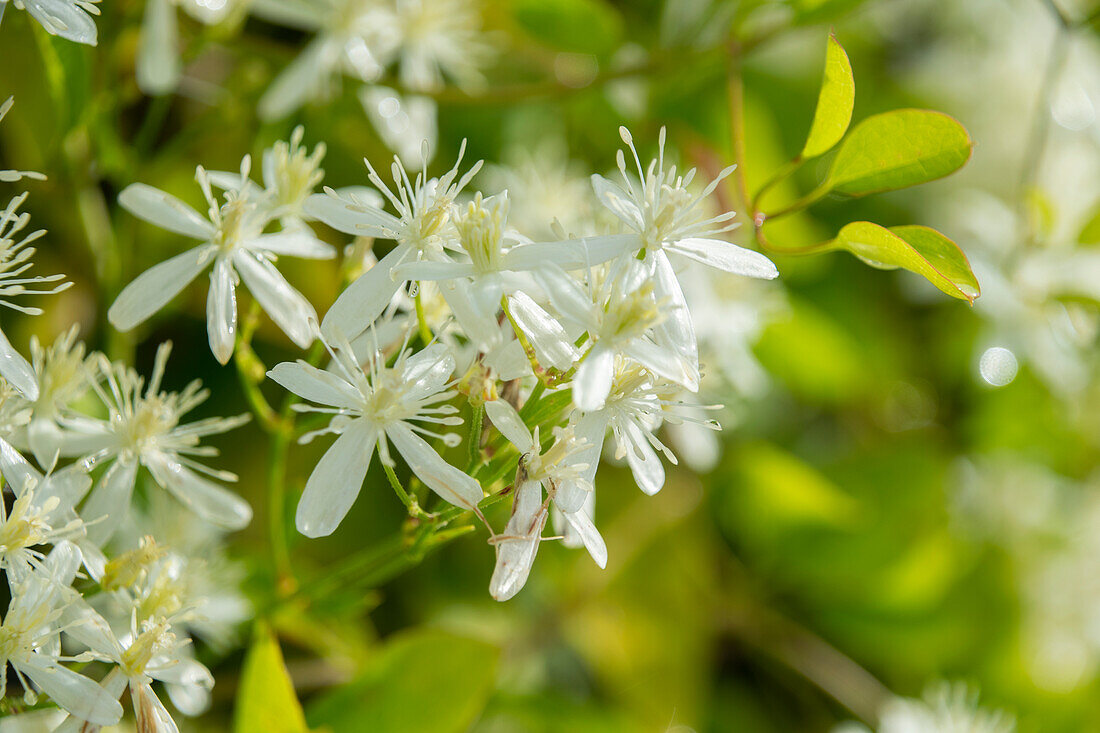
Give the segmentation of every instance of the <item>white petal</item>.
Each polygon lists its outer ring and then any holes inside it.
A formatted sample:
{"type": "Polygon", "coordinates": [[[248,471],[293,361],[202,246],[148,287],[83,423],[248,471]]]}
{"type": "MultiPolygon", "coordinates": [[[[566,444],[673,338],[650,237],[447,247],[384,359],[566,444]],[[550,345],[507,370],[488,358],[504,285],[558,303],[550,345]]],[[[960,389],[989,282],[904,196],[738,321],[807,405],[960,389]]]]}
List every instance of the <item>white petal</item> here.
{"type": "Polygon", "coordinates": [[[505,254],[503,269],[518,271],[537,271],[548,263],[552,263],[566,270],[585,270],[604,263],[622,254],[637,250],[641,246],[637,234],[617,234],[553,242],[544,242],[519,245],[512,248],[505,254]]]}
{"type": "Polygon", "coordinates": [[[199,516],[214,525],[229,530],[238,530],[248,525],[252,516],[252,510],[248,503],[238,495],[192,471],[164,453],[157,451],[143,454],[143,461],[159,484],[199,516]]]}
{"type": "Polygon", "coordinates": [[[484,408],[494,427],[525,455],[536,448],[531,433],[517,412],[511,404],[503,400],[494,400],[485,403],[484,408]]]}
{"type": "Polygon", "coordinates": [[[591,325],[593,304],[591,298],[579,282],[559,267],[549,265],[534,272],[534,278],[540,287],[544,290],[552,308],[579,329],[586,329],[591,325]]]}
{"type": "Polygon", "coordinates": [[[145,271],[123,289],[108,311],[108,321],[120,331],[128,331],[144,321],[169,302],[206,268],[213,256],[214,250],[208,246],[199,246],[175,256],[145,271]]]}
{"type": "Polygon", "coordinates": [[[573,480],[558,480],[556,484],[554,499],[555,505],[564,512],[569,513],[578,511],[583,505],[592,492],[592,485],[573,480]]]}
{"type": "Polygon", "coordinates": [[[140,89],[147,94],[158,95],[173,91],[179,82],[180,68],[177,21],[175,7],[169,0],[149,0],[146,5],[136,62],[136,80],[140,89]]]}
{"type": "Polygon", "coordinates": [[[119,702],[97,683],[41,655],[33,653],[19,661],[11,660],[16,667],[29,678],[59,706],[77,718],[99,725],[115,725],[120,719],[123,711],[119,702]]]}
{"type": "Polygon", "coordinates": [[[336,251],[332,246],[322,241],[307,226],[303,225],[272,234],[265,234],[255,241],[255,248],[280,255],[285,255],[310,259],[331,259],[335,257],[336,251]]]}
{"type": "Polygon", "coordinates": [[[37,462],[45,471],[51,471],[56,464],[63,442],[63,434],[61,429],[53,419],[38,417],[33,417],[27,427],[27,442],[37,462]]]}
{"type": "Polygon", "coordinates": [[[339,407],[354,407],[360,404],[362,397],[358,391],[345,381],[331,372],[317,368],[303,361],[293,362],[282,362],[267,372],[267,376],[288,390],[312,402],[339,407]]]}
{"type": "Polygon", "coordinates": [[[401,224],[399,220],[382,210],[376,198],[358,197],[352,198],[351,195],[333,196],[326,193],[309,195],[303,206],[303,211],[308,215],[339,231],[355,236],[370,236],[378,238],[388,238],[394,235],[401,224]]]}
{"type": "Polygon", "coordinates": [[[437,341],[418,352],[406,361],[402,376],[405,383],[406,399],[411,401],[425,398],[443,390],[456,368],[455,360],[449,347],[437,341]]]}
{"type": "Polygon", "coordinates": [[[654,495],[663,487],[665,479],[664,467],[642,428],[633,420],[627,420],[624,426],[624,431],[627,442],[626,458],[629,466],[640,489],[648,495],[654,495]]]}
{"type": "Polygon", "coordinates": [[[97,45],[97,29],[94,19],[70,0],[62,0],[58,2],[48,2],[44,0],[25,0],[24,5],[28,13],[47,29],[50,33],[74,42],[93,46],[97,45]]]}
{"type": "Polygon", "coordinates": [[[0,438],[0,474],[5,482],[10,486],[16,497],[22,496],[29,480],[40,484],[42,477],[11,444],[0,438]]]}
{"type": "Polygon", "coordinates": [[[633,229],[640,231],[644,227],[641,214],[627,192],[617,184],[595,173],[590,179],[595,193],[600,202],[617,217],[633,229]]]}
{"type": "Polygon", "coordinates": [[[496,541],[496,563],[490,583],[490,594],[495,600],[505,601],[515,596],[526,583],[538,549],[542,532],[547,518],[547,513],[543,507],[541,486],[537,482],[527,481],[517,489],[512,515],[503,533],[496,541]]]}
{"type": "Polygon", "coordinates": [[[296,525],[299,532],[308,537],[315,538],[331,534],[341,522],[358,496],[373,454],[378,435],[372,425],[365,420],[357,420],[352,422],[329,448],[317,464],[308,480],[296,512],[296,525]]]}
{"type": "Polygon", "coordinates": [[[326,77],[330,73],[336,50],[330,44],[329,39],[323,36],[319,36],[311,42],[301,52],[276,78],[261,97],[258,106],[258,115],[265,120],[272,120],[281,118],[297,109],[308,99],[318,94],[325,86],[326,77]]]}
{"type": "Polygon", "coordinates": [[[400,265],[393,270],[393,275],[399,279],[406,280],[427,281],[432,282],[470,277],[477,274],[474,267],[471,263],[422,260],[417,262],[411,262],[400,265]]]}
{"type": "Polygon", "coordinates": [[[577,351],[562,325],[558,322],[523,292],[517,292],[508,299],[511,315],[529,340],[540,363],[564,371],[570,368],[577,356],[577,351]]]}
{"type": "Polygon", "coordinates": [[[687,362],[685,358],[669,348],[663,348],[647,340],[638,338],[631,341],[622,348],[622,352],[637,361],[653,374],[675,382],[694,392],[698,390],[700,377],[697,367],[687,362]]]}
{"type": "Polygon", "coordinates": [[[137,463],[116,460],[103,475],[81,510],[81,516],[88,525],[88,536],[94,542],[101,545],[113,535],[128,514],[137,472],[137,463]]]}
{"type": "MultiPolygon", "coordinates": [[[[475,298],[473,289],[468,281],[448,281],[440,283],[439,290],[463,332],[479,349],[486,350],[501,339],[501,332],[496,316],[497,307],[486,313],[483,300],[491,300],[492,296],[482,299],[475,298]]],[[[490,284],[482,282],[481,287],[485,290],[489,290],[490,284]]],[[[493,294],[499,303],[499,292],[493,294]]]]}
{"type": "Polygon", "coordinates": [[[208,220],[183,201],[165,192],[142,183],[128,185],[119,195],[118,200],[120,205],[135,216],[164,229],[201,240],[208,240],[214,234],[214,227],[208,220]]]}
{"type": "Polygon", "coordinates": [[[143,726],[152,725],[140,733],[178,733],[178,728],[168,712],[147,682],[139,682],[131,681],[130,687],[131,697],[135,710],[135,716],[138,720],[143,721],[143,726]]]}
{"type": "Polygon", "coordinates": [[[613,379],[615,353],[597,343],[580,364],[575,374],[572,386],[573,401],[577,408],[583,412],[590,412],[602,409],[610,392],[613,379]]]}
{"type": "Polygon", "coordinates": [[[14,386],[28,401],[38,400],[39,389],[34,371],[28,361],[18,353],[8,340],[5,334],[0,329],[0,375],[14,386]]]}
{"type": "Polygon", "coordinates": [[[457,468],[444,461],[434,449],[422,438],[414,433],[406,424],[398,422],[386,426],[386,434],[412,470],[425,485],[451,504],[464,508],[475,508],[484,496],[482,489],[476,480],[457,468]]]}
{"type": "Polygon", "coordinates": [[[669,345],[681,355],[697,370],[699,363],[697,341],[689,309],[683,291],[668,259],[663,250],[653,253],[655,294],[657,298],[665,301],[668,305],[663,309],[666,317],[655,329],[659,342],[669,345]]]}
{"type": "Polygon", "coordinates": [[[344,290],[326,314],[321,325],[321,331],[329,340],[353,339],[365,330],[383,311],[390,302],[402,283],[392,279],[390,272],[394,265],[403,258],[408,250],[407,246],[399,245],[344,290]]]}
{"type": "Polygon", "coordinates": [[[774,263],[761,253],[744,248],[727,241],[701,238],[688,238],[664,245],[666,249],[683,255],[707,265],[732,273],[760,279],[775,279],[778,275],[778,271],[774,263]]]}
{"type": "Polygon", "coordinates": [[[288,337],[303,349],[309,346],[315,341],[317,315],[312,305],[295,289],[290,285],[270,261],[246,250],[240,250],[234,254],[234,263],[250,292],[260,304],[263,309],[288,337]]]}
{"type": "Polygon", "coordinates": [[[237,311],[235,295],[236,275],[229,260],[219,256],[210,275],[210,284],[207,301],[208,341],[212,352],[219,363],[223,365],[227,364],[234,351],[237,327],[237,311]]]}
{"type": "Polygon", "coordinates": [[[607,550],[605,542],[589,516],[583,510],[572,513],[564,513],[564,518],[574,532],[576,532],[585,547],[596,563],[601,569],[606,567],[607,559],[607,550]]]}

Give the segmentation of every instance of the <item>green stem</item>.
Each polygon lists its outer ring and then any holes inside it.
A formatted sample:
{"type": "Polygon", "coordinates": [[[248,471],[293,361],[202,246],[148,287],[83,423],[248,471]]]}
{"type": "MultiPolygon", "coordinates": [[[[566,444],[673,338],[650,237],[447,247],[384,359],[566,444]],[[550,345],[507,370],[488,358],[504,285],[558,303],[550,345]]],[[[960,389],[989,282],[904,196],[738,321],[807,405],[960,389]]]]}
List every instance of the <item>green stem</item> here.
{"type": "Polygon", "coordinates": [[[286,483],[288,450],[292,434],[291,430],[287,429],[271,434],[268,461],[268,528],[276,579],[276,591],[279,596],[283,596],[294,591],[297,585],[291,563],[286,525],[286,483]]]}
{"type": "Polygon", "coordinates": [[[763,221],[777,219],[802,210],[822,199],[827,195],[830,189],[825,185],[821,185],[801,198],[776,212],[770,213],[760,213],[763,221]]]}
{"type": "Polygon", "coordinates": [[[799,155],[780,168],[761,186],[753,197],[750,203],[750,210],[755,214],[759,209],[759,204],[765,193],[778,184],[786,179],[802,167],[805,161],[799,155]]]}
{"type": "Polygon", "coordinates": [[[407,492],[397,477],[392,466],[385,461],[380,461],[389,482],[394,491],[406,508],[410,516],[420,519],[430,520],[434,517],[426,512],[420,507],[416,497],[407,492]]]}
{"type": "Polygon", "coordinates": [[[236,366],[240,384],[251,409],[263,429],[271,435],[288,429],[287,422],[271,407],[259,387],[266,377],[266,368],[256,355],[251,346],[251,340],[258,325],[260,308],[254,300],[240,329],[234,351],[233,360],[236,366]]]}
{"type": "Polygon", "coordinates": [[[420,338],[425,345],[429,344],[433,338],[433,334],[426,321],[421,296],[421,291],[418,289],[414,300],[420,338]]]}
{"type": "MultiPolygon", "coordinates": [[[[468,462],[466,473],[471,474],[481,462],[481,441],[483,429],[484,405],[480,403],[473,406],[469,432],[467,440],[468,444],[468,462]]],[[[541,386],[541,382],[537,383],[541,386]]]]}

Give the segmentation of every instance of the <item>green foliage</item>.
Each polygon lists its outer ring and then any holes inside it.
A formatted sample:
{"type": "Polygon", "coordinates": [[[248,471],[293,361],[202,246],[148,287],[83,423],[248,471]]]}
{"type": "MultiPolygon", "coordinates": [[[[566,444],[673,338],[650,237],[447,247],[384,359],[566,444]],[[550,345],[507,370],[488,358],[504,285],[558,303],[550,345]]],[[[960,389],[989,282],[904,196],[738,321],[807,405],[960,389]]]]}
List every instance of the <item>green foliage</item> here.
{"type": "Polygon", "coordinates": [[[313,727],[327,726],[336,731],[383,731],[398,733],[430,730],[442,733],[457,733],[466,730],[483,709],[493,688],[499,652],[497,648],[487,643],[441,631],[425,628],[393,637],[367,662],[366,669],[352,681],[320,699],[308,709],[308,720],[313,727]]]}
{"type": "Polygon", "coordinates": [[[848,56],[834,35],[830,34],[827,46],[824,76],[811,128],[800,156],[804,159],[817,157],[829,151],[844,137],[851,120],[855,98],[854,78],[848,56]]]}
{"type": "Polygon", "coordinates": [[[252,645],[246,657],[241,675],[241,682],[237,694],[233,733],[304,733],[308,730],[302,709],[290,678],[276,637],[268,625],[260,621],[255,627],[252,645]]]}
{"type": "Polygon", "coordinates": [[[910,187],[945,177],[961,168],[971,156],[972,143],[966,129],[950,116],[937,112],[914,109],[902,109],[875,115],[859,123],[844,141],[833,162],[823,188],[829,192],[858,196],[910,187]]]}
{"type": "Polygon", "coordinates": [[[514,0],[513,6],[514,16],[522,28],[534,38],[554,48],[579,53],[606,54],[613,51],[623,34],[622,19],[617,10],[605,0],[514,0]]]}
{"type": "Polygon", "coordinates": [[[980,293],[979,285],[964,254],[953,241],[931,228],[915,225],[886,228],[870,222],[855,222],[843,227],[828,248],[847,250],[872,266],[882,269],[902,268],[924,277],[946,294],[972,303],[980,293]]]}

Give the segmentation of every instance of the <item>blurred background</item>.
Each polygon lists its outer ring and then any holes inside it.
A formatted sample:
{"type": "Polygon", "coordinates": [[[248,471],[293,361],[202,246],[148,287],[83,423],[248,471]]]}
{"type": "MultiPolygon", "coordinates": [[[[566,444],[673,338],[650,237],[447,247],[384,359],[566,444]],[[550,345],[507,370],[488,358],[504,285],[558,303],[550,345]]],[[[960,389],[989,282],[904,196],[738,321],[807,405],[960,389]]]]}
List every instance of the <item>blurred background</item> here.
{"type": "MultiPolygon", "coordinates": [[[[199,376],[215,395],[194,417],[247,412],[234,369],[218,367],[206,346],[203,287],[195,287],[135,332],[119,335],[106,325],[105,311],[121,287],[146,268],[182,250],[183,240],[120,211],[115,195],[132,181],[155,185],[204,210],[194,166],[232,170],[302,124],[307,145],[326,142],[325,185],[365,184],[364,156],[382,170],[394,152],[418,160],[421,138],[433,139],[431,171],[449,169],[464,138],[469,160],[486,159],[476,188],[519,190],[546,209],[516,215],[528,222],[581,220],[592,211],[587,173],[613,170],[621,123],[650,154],[662,124],[679,162],[712,175],[731,161],[727,74],[729,37],[744,46],[746,176],[755,188],[800,150],[813,113],[830,28],[850,54],[856,82],[855,120],[901,106],[942,110],[962,121],[975,141],[973,159],[960,173],[920,188],[857,200],[829,199],[774,226],[769,236],[779,247],[821,242],[855,219],[936,226],[965,251],[984,291],[973,307],[946,297],[913,274],[877,271],[843,252],[799,258],[772,253],[781,277],[770,284],[708,276],[690,289],[707,372],[701,401],[725,404],[718,438],[682,430],[667,433],[682,460],[655,498],[638,492],[625,467],[601,466],[597,517],[611,553],[606,572],[557,543],[546,543],[524,592],[502,605],[485,592],[494,559],[483,533],[472,533],[425,557],[379,564],[361,552],[393,538],[406,517],[376,464],[348,520],[328,539],[293,537],[292,562],[299,579],[344,573],[309,602],[281,605],[271,617],[310,725],[340,730],[525,731],[827,731],[854,719],[874,726],[893,696],[916,698],[946,680],[1014,718],[1018,731],[1100,731],[1100,382],[1097,375],[1100,275],[1100,5],[1094,0],[495,0],[440,5],[458,25],[457,5],[475,7],[472,31],[427,37],[424,53],[459,54],[438,80],[387,69],[368,87],[343,75],[319,98],[278,105],[265,93],[314,36],[325,3],[177,1],[179,75],[164,86],[137,84],[150,22],[139,0],[105,0],[95,49],[56,40],[10,8],[0,24],[0,99],[14,94],[16,105],[0,126],[3,166],[46,172],[24,207],[48,234],[39,244],[38,272],[64,272],[76,283],[35,319],[4,313],[4,332],[22,350],[33,332],[46,343],[76,322],[89,345],[148,369],[160,340],[176,344],[165,384],[177,388],[199,376]]],[[[251,425],[215,440],[258,516],[230,545],[248,593],[262,613],[269,597],[266,437],[251,425]]],[[[214,709],[185,729],[230,730],[243,652],[199,649],[217,677],[214,709]]],[[[297,262],[287,276],[324,313],[342,285],[336,263],[297,262]]],[[[267,365],[300,355],[265,319],[254,348],[267,365]]],[[[292,505],[323,445],[291,448],[292,505]]],[[[783,196],[812,189],[827,160],[801,169],[783,196]]],[[[490,519],[501,526],[508,508],[499,504],[490,519]]],[[[739,208],[732,185],[718,196],[739,208]]]]}

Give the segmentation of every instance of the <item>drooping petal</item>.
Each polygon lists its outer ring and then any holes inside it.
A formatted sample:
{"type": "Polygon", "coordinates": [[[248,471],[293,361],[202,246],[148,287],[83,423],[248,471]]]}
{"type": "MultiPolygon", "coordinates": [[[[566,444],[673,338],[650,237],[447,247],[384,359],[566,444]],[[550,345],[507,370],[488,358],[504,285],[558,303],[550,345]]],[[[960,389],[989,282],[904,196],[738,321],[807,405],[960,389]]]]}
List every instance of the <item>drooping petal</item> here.
{"type": "Polygon", "coordinates": [[[28,361],[18,353],[8,340],[5,334],[0,329],[0,375],[10,383],[27,399],[31,401],[38,399],[39,389],[34,371],[28,361]]]}
{"type": "Polygon", "coordinates": [[[650,443],[647,436],[641,427],[633,420],[627,420],[622,428],[627,442],[626,449],[627,462],[640,489],[648,495],[654,495],[663,487],[665,479],[665,471],[662,463],[658,455],[650,443]]]}
{"type": "Polygon", "coordinates": [[[550,265],[535,271],[533,274],[536,281],[546,294],[553,309],[579,329],[588,328],[591,324],[592,300],[579,282],[560,268],[550,265]]]}
{"type": "Polygon", "coordinates": [[[515,596],[524,586],[529,576],[538,548],[547,517],[547,513],[542,503],[542,490],[538,482],[529,481],[523,483],[517,490],[512,515],[502,534],[495,539],[496,563],[490,583],[490,594],[495,600],[503,602],[515,596]]]}
{"type": "Polygon", "coordinates": [[[644,224],[641,213],[625,191],[618,185],[597,174],[593,174],[590,179],[595,193],[600,202],[617,217],[631,228],[640,231],[644,228],[644,224]]]}
{"type": "Polygon", "coordinates": [[[702,263],[731,273],[761,279],[775,279],[778,275],[778,271],[774,263],[761,253],[722,240],[699,238],[688,238],[664,245],[666,249],[678,253],[702,263]]]}
{"type": "Polygon", "coordinates": [[[317,464],[308,480],[296,512],[296,525],[299,532],[308,537],[315,538],[331,534],[344,518],[357,497],[369,466],[378,437],[375,428],[366,420],[357,420],[352,422],[329,448],[317,464]]]}
{"type": "Polygon", "coordinates": [[[587,513],[583,510],[563,514],[565,520],[571,528],[577,535],[596,563],[601,569],[606,568],[607,558],[607,550],[605,542],[587,513]]]}
{"type": "Polygon", "coordinates": [[[597,343],[580,363],[575,374],[572,386],[573,401],[577,408],[583,412],[590,412],[602,409],[610,392],[614,374],[614,352],[597,343]]]}
{"type": "Polygon", "coordinates": [[[128,331],[144,321],[164,306],[178,294],[208,266],[213,258],[215,250],[209,246],[199,246],[175,256],[148,269],[125,287],[108,310],[108,320],[119,331],[128,331]]]}
{"type": "Polygon", "coordinates": [[[45,0],[24,0],[23,4],[28,13],[38,21],[49,33],[74,42],[93,46],[97,45],[97,27],[92,17],[71,0],[64,0],[52,2],[45,0]]]}
{"type": "Polygon", "coordinates": [[[53,660],[39,654],[33,653],[20,660],[9,660],[60,707],[75,717],[97,725],[115,725],[123,715],[121,705],[102,687],[92,680],[65,667],[53,660]]]}
{"type": "Polygon", "coordinates": [[[317,315],[312,305],[295,289],[285,279],[269,260],[246,250],[239,250],[234,255],[234,263],[250,292],[268,315],[298,347],[306,348],[315,340],[317,315]]]}
{"type": "Polygon", "coordinates": [[[154,225],[176,233],[202,240],[207,240],[214,234],[214,225],[190,206],[174,196],[146,184],[135,183],[126,187],[119,195],[118,200],[120,205],[134,215],[154,225]]]}
{"type": "Polygon", "coordinates": [[[656,251],[652,256],[654,271],[655,296],[666,304],[663,310],[665,317],[655,328],[656,335],[658,342],[672,347],[691,365],[697,370],[699,362],[697,340],[689,309],[682,289],[670,262],[663,251],[656,251]]]}
{"type": "Polygon", "coordinates": [[[330,340],[353,339],[368,328],[387,306],[403,283],[390,277],[392,268],[407,255],[408,246],[399,245],[344,290],[326,314],[321,325],[322,334],[330,340]]]}
{"type": "Polygon", "coordinates": [[[419,400],[442,390],[456,369],[455,359],[449,347],[436,341],[407,359],[402,375],[406,386],[406,399],[411,400],[419,400]]]}
{"type": "Polygon", "coordinates": [[[101,545],[110,538],[122,523],[128,513],[136,477],[137,463],[118,459],[110,466],[101,478],[81,510],[81,516],[88,525],[88,535],[91,540],[101,545]]]}
{"type": "Polygon", "coordinates": [[[177,21],[175,6],[170,0],[151,0],[146,4],[136,62],[136,81],[142,91],[150,95],[159,95],[173,91],[179,83],[180,75],[180,64],[177,21]]]}
{"type": "Polygon", "coordinates": [[[386,426],[386,435],[391,441],[412,470],[423,483],[445,500],[456,506],[469,509],[475,508],[484,496],[481,486],[475,479],[448,463],[422,438],[411,430],[405,423],[397,422],[386,426]]]}
{"type": "Polygon", "coordinates": [[[310,401],[326,405],[349,408],[357,406],[361,401],[362,397],[358,391],[345,381],[331,372],[313,366],[300,360],[296,362],[282,362],[267,372],[267,376],[288,390],[310,401]]]}
{"type": "Polygon", "coordinates": [[[576,349],[562,325],[523,292],[517,292],[508,298],[511,315],[530,342],[540,363],[564,371],[570,368],[577,356],[576,349]]]}
{"type": "Polygon", "coordinates": [[[484,408],[494,427],[512,443],[523,455],[536,449],[531,433],[513,406],[504,400],[494,400],[485,403],[484,408]]]}
{"type": "Polygon", "coordinates": [[[215,265],[210,275],[210,284],[207,301],[208,341],[212,352],[220,364],[227,364],[234,351],[237,327],[237,310],[235,292],[237,277],[228,258],[221,257],[216,260],[215,265]]]}
{"type": "Polygon", "coordinates": [[[216,526],[229,530],[240,530],[251,521],[252,511],[248,503],[238,495],[192,471],[164,452],[158,451],[147,451],[141,459],[159,484],[200,517],[216,526]]]}

